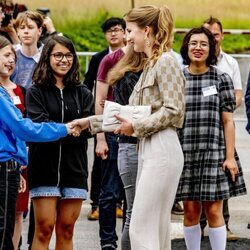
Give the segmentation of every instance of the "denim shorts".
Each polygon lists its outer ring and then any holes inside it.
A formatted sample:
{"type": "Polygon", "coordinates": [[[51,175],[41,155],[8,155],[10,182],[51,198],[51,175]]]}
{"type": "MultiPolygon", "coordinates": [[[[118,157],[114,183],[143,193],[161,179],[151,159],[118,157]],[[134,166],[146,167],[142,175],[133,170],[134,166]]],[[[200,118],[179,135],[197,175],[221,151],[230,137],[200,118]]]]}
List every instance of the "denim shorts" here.
{"type": "Polygon", "coordinates": [[[30,191],[30,198],[45,197],[58,197],[62,199],[79,199],[86,200],[87,198],[87,189],[71,188],[63,187],[65,188],[60,187],[50,186],[39,186],[41,187],[32,188],[30,191]]]}

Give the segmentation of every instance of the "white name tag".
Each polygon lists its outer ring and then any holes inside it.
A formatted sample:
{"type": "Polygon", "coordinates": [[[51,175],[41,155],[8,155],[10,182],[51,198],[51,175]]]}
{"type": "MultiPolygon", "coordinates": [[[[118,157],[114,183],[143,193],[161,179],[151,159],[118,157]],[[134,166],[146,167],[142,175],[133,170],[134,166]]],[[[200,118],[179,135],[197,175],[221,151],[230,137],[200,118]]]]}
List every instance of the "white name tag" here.
{"type": "Polygon", "coordinates": [[[215,85],[211,86],[202,88],[203,95],[206,97],[207,96],[213,95],[217,94],[217,90],[215,85]]]}
{"type": "Polygon", "coordinates": [[[12,96],[11,98],[14,104],[17,105],[21,104],[21,100],[20,100],[19,96],[12,96]]]}

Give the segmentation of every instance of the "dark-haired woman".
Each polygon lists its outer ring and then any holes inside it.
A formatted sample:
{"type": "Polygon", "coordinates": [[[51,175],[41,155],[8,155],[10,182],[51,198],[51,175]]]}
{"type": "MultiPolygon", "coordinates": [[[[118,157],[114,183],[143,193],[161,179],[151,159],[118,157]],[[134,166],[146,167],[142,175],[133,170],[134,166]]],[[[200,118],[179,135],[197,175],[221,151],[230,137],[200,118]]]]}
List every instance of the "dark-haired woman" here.
{"type": "Polygon", "coordinates": [[[201,231],[199,223],[202,207],[204,207],[209,226],[209,239],[213,250],[224,250],[226,246],[226,229],[222,211],[223,200],[231,197],[245,194],[246,190],[241,167],[238,157],[235,151],[235,131],[233,119],[233,114],[235,107],[235,100],[233,84],[231,79],[227,74],[220,71],[212,65],[216,63],[215,48],[215,42],[212,34],[204,27],[192,29],[185,37],[181,48],[181,52],[184,62],[188,67],[184,69],[184,74],[186,78],[186,84],[185,88],[186,92],[186,113],[183,128],[179,131],[179,135],[184,155],[184,166],[177,192],[177,200],[183,200],[184,208],[184,234],[186,245],[188,250],[196,250],[200,249],[201,231]]]}
{"type": "Polygon", "coordinates": [[[20,185],[20,173],[19,175],[20,166],[27,166],[27,154],[25,141],[49,141],[57,140],[62,137],[65,137],[68,133],[72,134],[71,126],[62,124],[48,123],[49,124],[41,123],[42,124],[32,123],[30,119],[25,119],[20,111],[17,107],[21,108],[20,104],[22,101],[16,91],[16,85],[10,81],[10,76],[15,68],[16,56],[15,52],[9,40],[1,36],[0,37],[0,105],[1,109],[0,116],[0,195],[0,249],[14,250],[12,239],[14,230],[16,206],[17,196],[20,185]]]}
{"type": "MultiPolygon", "coordinates": [[[[35,233],[32,245],[32,249],[48,249],[54,226],[56,234],[56,244],[55,249],[73,249],[73,244],[72,240],[73,236],[74,225],[80,213],[82,203],[87,197],[87,140],[88,134],[84,131],[79,138],[73,138],[67,137],[63,140],[49,143],[34,143],[30,145],[29,154],[29,171],[28,176],[30,191],[30,196],[33,202],[35,219],[35,233]]],[[[88,116],[92,114],[93,106],[92,94],[84,85],[80,85],[79,74],[79,64],[73,44],[70,40],[62,36],[52,36],[46,43],[42,52],[40,60],[34,71],[33,78],[34,85],[27,92],[27,116],[34,121],[40,122],[45,121],[66,122],[74,119],[88,116]]]]}

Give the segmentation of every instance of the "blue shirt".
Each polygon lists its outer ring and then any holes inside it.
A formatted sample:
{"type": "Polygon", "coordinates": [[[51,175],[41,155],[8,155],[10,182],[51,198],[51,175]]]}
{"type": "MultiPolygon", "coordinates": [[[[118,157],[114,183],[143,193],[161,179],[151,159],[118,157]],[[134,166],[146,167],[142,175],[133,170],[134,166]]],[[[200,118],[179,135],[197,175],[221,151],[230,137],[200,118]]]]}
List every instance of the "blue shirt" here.
{"type": "Polygon", "coordinates": [[[65,124],[51,123],[33,123],[29,118],[23,118],[22,113],[15,106],[7,92],[0,86],[0,162],[5,162],[11,159],[15,160],[21,165],[27,165],[28,161],[26,146],[25,141],[29,141],[36,142],[54,141],[66,136],[67,134],[67,130],[65,124]]]}
{"type": "Polygon", "coordinates": [[[32,77],[34,69],[40,58],[40,57],[41,52],[40,51],[35,55],[32,57],[28,57],[24,55],[21,51],[22,50],[16,50],[17,60],[14,72],[13,73],[11,76],[11,80],[15,83],[27,89],[31,86],[32,82],[32,77]]]}

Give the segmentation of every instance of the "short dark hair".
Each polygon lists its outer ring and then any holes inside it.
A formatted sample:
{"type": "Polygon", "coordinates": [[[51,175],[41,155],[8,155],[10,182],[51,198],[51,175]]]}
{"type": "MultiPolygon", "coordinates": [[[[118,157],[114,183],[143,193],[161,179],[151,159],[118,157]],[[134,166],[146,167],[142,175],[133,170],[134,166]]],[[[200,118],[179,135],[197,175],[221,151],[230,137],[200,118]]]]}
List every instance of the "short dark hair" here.
{"type": "Polygon", "coordinates": [[[80,84],[79,67],[79,63],[74,46],[71,40],[63,36],[55,35],[51,35],[46,42],[42,51],[40,59],[34,70],[33,76],[32,78],[34,83],[41,86],[48,86],[56,83],[56,79],[54,76],[50,63],[50,59],[51,53],[53,49],[56,44],[60,44],[68,49],[74,56],[72,66],[68,73],[64,76],[63,82],[64,86],[71,85],[76,85],[80,84]]]}
{"type": "Polygon", "coordinates": [[[185,36],[183,40],[183,41],[180,52],[183,59],[183,63],[186,65],[190,65],[191,60],[190,59],[188,55],[188,44],[192,35],[197,34],[204,34],[208,37],[209,47],[209,53],[206,63],[207,66],[216,64],[217,60],[216,53],[215,54],[216,49],[216,45],[215,40],[213,35],[207,28],[203,27],[198,27],[200,28],[194,28],[189,31],[185,36]]]}
{"type": "Polygon", "coordinates": [[[222,24],[219,19],[215,18],[211,16],[203,22],[203,26],[205,24],[211,25],[215,24],[215,23],[219,25],[221,32],[222,33],[223,33],[223,29],[222,24]]]}
{"type": "Polygon", "coordinates": [[[103,31],[103,33],[104,33],[112,27],[117,25],[121,25],[121,26],[123,29],[124,31],[126,27],[126,24],[124,20],[124,19],[116,17],[112,17],[108,19],[102,24],[102,26],[101,27],[103,31]]]}

